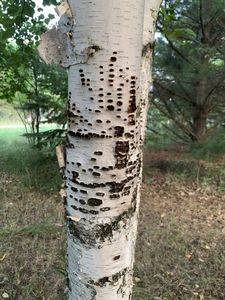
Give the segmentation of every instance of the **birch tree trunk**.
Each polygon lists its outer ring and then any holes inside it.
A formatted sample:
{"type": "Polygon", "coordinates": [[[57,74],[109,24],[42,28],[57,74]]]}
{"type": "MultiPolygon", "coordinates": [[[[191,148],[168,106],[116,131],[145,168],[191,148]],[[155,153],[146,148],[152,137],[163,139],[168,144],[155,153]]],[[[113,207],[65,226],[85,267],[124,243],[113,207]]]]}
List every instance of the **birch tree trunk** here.
{"type": "Polygon", "coordinates": [[[71,0],[62,4],[58,9],[61,19],[58,27],[43,35],[39,50],[41,57],[48,63],[58,63],[68,68],[69,88],[68,113],[68,125],[65,178],[66,182],[66,215],[68,223],[68,264],[69,300],[124,300],[131,299],[132,291],[132,280],[140,191],[142,164],[142,148],[147,110],[151,57],[154,34],[154,26],[161,0],[71,0]]]}

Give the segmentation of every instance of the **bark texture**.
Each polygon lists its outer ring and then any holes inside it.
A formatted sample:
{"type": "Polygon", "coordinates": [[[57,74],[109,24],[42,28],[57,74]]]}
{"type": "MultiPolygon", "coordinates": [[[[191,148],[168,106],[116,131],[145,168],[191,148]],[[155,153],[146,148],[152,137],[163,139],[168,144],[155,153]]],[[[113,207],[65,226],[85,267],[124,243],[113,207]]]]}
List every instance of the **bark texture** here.
{"type": "Polygon", "coordinates": [[[61,18],[59,27],[44,35],[39,50],[42,56],[48,63],[57,62],[68,68],[69,86],[68,115],[68,143],[66,151],[66,214],[68,225],[68,276],[70,300],[90,300],[95,299],[110,300],[131,299],[132,291],[132,278],[140,192],[142,161],[142,151],[150,75],[150,62],[154,32],[154,28],[160,1],[131,0],[127,1],[114,0],[102,1],[72,0],[58,8],[61,18]]]}

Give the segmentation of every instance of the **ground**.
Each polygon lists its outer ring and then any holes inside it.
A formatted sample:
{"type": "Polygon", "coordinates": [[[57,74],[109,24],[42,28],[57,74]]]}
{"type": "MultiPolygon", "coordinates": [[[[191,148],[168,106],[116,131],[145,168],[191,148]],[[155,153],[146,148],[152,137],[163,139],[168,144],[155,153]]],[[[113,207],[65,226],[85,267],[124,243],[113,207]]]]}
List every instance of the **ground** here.
{"type": "MultiPolygon", "coordinates": [[[[136,251],[134,300],[187,300],[225,300],[225,254],[224,250],[225,242],[225,198],[223,192],[222,175],[214,181],[211,176],[203,176],[198,163],[195,169],[193,161],[190,168],[192,172],[181,171],[175,172],[173,163],[169,166],[170,161],[182,161],[183,155],[176,153],[153,153],[146,150],[138,238],[136,251]]],[[[64,292],[65,288],[66,262],[66,234],[64,226],[64,207],[58,193],[61,181],[54,157],[49,152],[43,153],[30,148],[21,140],[11,144],[7,141],[2,132],[0,147],[1,156],[0,167],[1,228],[0,233],[1,242],[0,251],[0,298],[4,299],[27,300],[61,300],[66,299],[64,292]]]]}

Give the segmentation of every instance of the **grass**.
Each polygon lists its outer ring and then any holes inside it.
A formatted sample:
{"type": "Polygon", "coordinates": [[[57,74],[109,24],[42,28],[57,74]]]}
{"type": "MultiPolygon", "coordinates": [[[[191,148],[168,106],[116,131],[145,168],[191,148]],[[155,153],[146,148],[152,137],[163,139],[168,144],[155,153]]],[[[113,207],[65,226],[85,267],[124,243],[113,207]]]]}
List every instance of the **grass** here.
{"type": "Polygon", "coordinates": [[[46,192],[50,192],[57,191],[61,183],[61,177],[58,171],[58,167],[56,161],[55,155],[51,152],[45,151],[40,151],[31,147],[27,142],[27,140],[22,136],[23,132],[23,128],[10,128],[8,129],[0,129],[0,156],[1,154],[0,167],[3,172],[9,173],[13,176],[18,176],[20,179],[21,188],[35,188],[41,191],[46,192]]]}
{"type": "MultiPolygon", "coordinates": [[[[134,300],[225,300],[224,278],[225,260],[224,248],[225,244],[225,234],[224,230],[225,218],[225,202],[224,196],[215,181],[196,180],[196,176],[183,176],[182,167],[177,174],[174,169],[160,170],[158,168],[150,169],[146,163],[144,174],[145,183],[142,189],[142,198],[136,254],[135,273],[134,300]]],[[[5,292],[11,300],[63,300],[67,298],[64,293],[66,272],[66,233],[64,225],[64,213],[63,204],[58,195],[61,180],[54,156],[50,153],[31,149],[24,139],[18,136],[18,132],[6,133],[2,133],[2,142],[0,146],[0,204],[0,221],[1,225],[0,234],[1,243],[0,250],[0,299],[5,292]]]]}

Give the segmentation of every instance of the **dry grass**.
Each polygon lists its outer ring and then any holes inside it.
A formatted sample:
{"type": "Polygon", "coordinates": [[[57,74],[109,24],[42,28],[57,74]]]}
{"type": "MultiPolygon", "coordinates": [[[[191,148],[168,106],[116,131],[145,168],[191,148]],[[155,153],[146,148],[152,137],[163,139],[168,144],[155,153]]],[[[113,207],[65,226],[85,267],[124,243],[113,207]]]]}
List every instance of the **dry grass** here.
{"type": "Polygon", "coordinates": [[[44,194],[34,190],[25,189],[21,191],[21,186],[16,178],[11,178],[2,174],[0,189],[2,222],[2,228],[0,231],[1,242],[0,255],[1,264],[0,283],[0,296],[5,293],[9,295],[9,299],[21,300],[42,299],[56,300],[57,299],[64,300],[64,275],[62,274],[65,269],[65,231],[63,225],[63,206],[56,194],[44,194]]]}
{"type": "MultiPolygon", "coordinates": [[[[225,250],[225,199],[215,186],[210,186],[182,179],[178,181],[176,177],[156,171],[145,176],[147,183],[143,185],[142,200],[137,247],[135,271],[136,282],[134,290],[134,300],[160,300],[165,299],[180,300],[225,300],[225,250]]],[[[9,175],[5,170],[0,173],[1,223],[0,236],[1,240],[0,257],[1,270],[0,275],[0,297],[9,295],[8,299],[23,300],[61,300],[66,299],[64,294],[65,282],[65,267],[66,247],[63,211],[63,205],[56,192],[43,193],[37,187],[29,186],[21,186],[19,174],[9,175]]]]}

